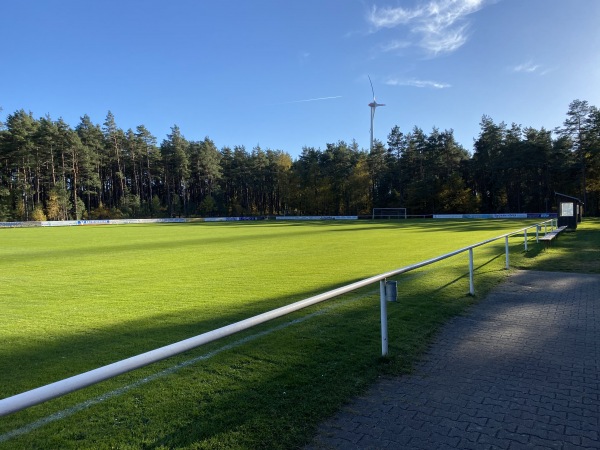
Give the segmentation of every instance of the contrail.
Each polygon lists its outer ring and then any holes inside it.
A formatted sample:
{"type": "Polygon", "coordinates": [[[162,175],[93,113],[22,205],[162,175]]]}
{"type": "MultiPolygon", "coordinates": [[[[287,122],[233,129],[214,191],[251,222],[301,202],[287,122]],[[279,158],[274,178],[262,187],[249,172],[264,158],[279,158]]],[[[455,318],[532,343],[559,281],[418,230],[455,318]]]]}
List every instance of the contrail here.
{"type": "Polygon", "coordinates": [[[342,96],[331,96],[327,97],[324,97],[308,99],[292,101],[281,103],[284,104],[289,104],[305,102],[319,101],[333,99],[342,98],[342,96]]]}

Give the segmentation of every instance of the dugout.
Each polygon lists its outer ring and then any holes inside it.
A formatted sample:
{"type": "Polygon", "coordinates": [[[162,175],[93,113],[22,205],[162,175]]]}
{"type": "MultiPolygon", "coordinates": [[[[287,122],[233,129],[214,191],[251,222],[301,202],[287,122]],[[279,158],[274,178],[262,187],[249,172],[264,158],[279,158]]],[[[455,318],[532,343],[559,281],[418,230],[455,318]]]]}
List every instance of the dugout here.
{"type": "Polygon", "coordinates": [[[578,198],[555,192],[557,204],[558,218],[558,227],[567,226],[567,229],[576,230],[577,224],[581,222],[581,218],[583,213],[583,209],[584,203],[578,198]]]}

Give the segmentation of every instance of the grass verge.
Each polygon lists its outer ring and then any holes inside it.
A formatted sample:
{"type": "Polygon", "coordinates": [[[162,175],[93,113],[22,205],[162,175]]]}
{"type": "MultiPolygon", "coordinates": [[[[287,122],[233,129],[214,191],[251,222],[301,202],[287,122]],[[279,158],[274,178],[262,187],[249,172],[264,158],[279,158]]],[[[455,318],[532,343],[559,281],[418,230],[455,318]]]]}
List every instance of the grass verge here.
{"type": "Polygon", "coordinates": [[[551,271],[560,271],[584,273],[600,273],[600,219],[594,218],[586,218],[579,225],[576,231],[564,231],[548,245],[538,245],[518,259],[516,266],[523,269],[551,271]]]}

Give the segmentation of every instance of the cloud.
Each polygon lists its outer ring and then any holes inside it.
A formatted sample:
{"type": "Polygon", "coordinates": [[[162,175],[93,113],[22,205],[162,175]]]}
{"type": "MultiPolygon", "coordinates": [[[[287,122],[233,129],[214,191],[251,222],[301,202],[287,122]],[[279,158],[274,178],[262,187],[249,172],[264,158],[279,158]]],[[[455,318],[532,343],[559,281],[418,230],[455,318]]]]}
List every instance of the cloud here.
{"type": "Polygon", "coordinates": [[[393,29],[401,27],[407,28],[410,34],[415,36],[417,45],[434,55],[452,52],[464,45],[468,38],[468,25],[467,16],[480,10],[488,0],[432,0],[425,4],[422,0],[415,8],[387,7],[380,8],[373,6],[368,15],[367,20],[375,32],[384,28],[393,29]]]}
{"type": "Polygon", "coordinates": [[[382,52],[392,52],[400,50],[407,48],[411,46],[411,42],[404,40],[393,40],[381,45],[380,49],[381,49],[382,52]]]}
{"type": "Polygon", "coordinates": [[[510,68],[510,71],[517,73],[536,74],[540,76],[544,76],[551,72],[553,72],[555,69],[541,66],[543,65],[536,64],[531,61],[526,62],[510,68]]]}
{"type": "Polygon", "coordinates": [[[298,53],[298,59],[302,62],[308,60],[311,56],[312,55],[308,52],[306,51],[302,51],[298,53]]]}
{"type": "Polygon", "coordinates": [[[443,53],[449,53],[456,50],[466,43],[467,39],[467,29],[466,25],[465,25],[453,30],[447,30],[445,29],[441,31],[437,30],[428,33],[421,41],[421,46],[423,47],[435,55],[443,53]]]}
{"type": "Polygon", "coordinates": [[[411,21],[419,17],[423,14],[423,9],[419,8],[412,10],[405,9],[401,7],[387,7],[379,9],[374,5],[368,17],[369,22],[376,28],[393,28],[399,25],[407,24],[411,21]]]}
{"type": "Polygon", "coordinates": [[[536,72],[540,67],[540,66],[529,61],[529,62],[524,63],[516,66],[512,68],[512,71],[517,73],[521,72],[530,73],[536,72]]]}
{"type": "Polygon", "coordinates": [[[339,96],[333,96],[314,98],[300,100],[290,101],[282,103],[283,104],[290,104],[297,103],[310,102],[327,100],[334,99],[342,98],[342,96],[337,95],[339,96]]]}
{"type": "Polygon", "coordinates": [[[421,88],[428,88],[443,89],[451,87],[451,85],[446,83],[424,80],[418,80],[414,79],[408,80],[388,79],[385,84],[393,86],[409,86],[421,88]]]}

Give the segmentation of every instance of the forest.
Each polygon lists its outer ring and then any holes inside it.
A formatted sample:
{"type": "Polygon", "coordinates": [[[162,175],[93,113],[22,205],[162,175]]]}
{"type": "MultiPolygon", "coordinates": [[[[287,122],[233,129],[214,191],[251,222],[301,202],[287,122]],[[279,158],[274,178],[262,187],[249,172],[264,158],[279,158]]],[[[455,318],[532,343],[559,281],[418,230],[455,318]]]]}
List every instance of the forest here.
{"type": "Polygon", "coordinates": [[[114,115],[109,111],[102,125],[93,123],[88,115],[83,115],[74,129],[62,119],[54,120],[48,115],[37,119],[23,109],[7,115],[4,123],[0,123],[0,221],[173,217],[296,215],[370,215],[373,207],[406,207],[410,216],[446,213],[494,213],[549,212],[555,210],[555,191],[577,197],[585,203],[585,214],[595,216],[600,213],[600,110],[586,101],[574,100],[569,106],[562,126],[552,129],[526,127],[516,124],[497,123],[489,116],[482,116],[479,135],[474,140],[472,153],[456,142],[452,130],[442,131],[435,127],[428,133],[417,127],[403,131],[396,125],[389,131],[387,142],[375,141],[373,149],[362,149],[354,142],[327,143],[325,148],[304,147],[294,160],[287,151],[239,146],[218,148],[208,136],[202,141],[188,141],[176,124],[160,143],[143,124],[125,131],[118,127],[114,115]]]}

